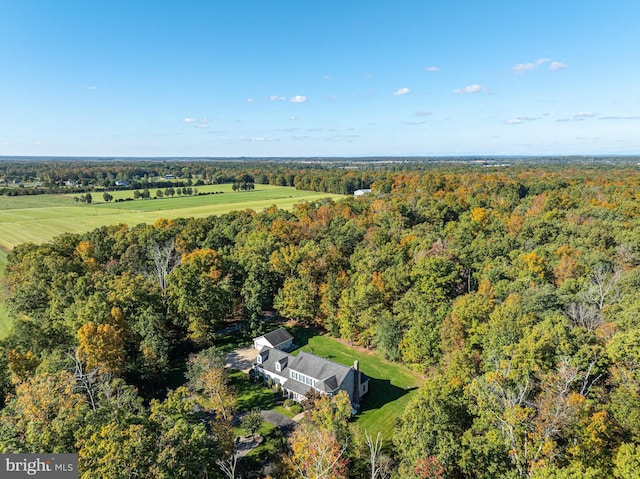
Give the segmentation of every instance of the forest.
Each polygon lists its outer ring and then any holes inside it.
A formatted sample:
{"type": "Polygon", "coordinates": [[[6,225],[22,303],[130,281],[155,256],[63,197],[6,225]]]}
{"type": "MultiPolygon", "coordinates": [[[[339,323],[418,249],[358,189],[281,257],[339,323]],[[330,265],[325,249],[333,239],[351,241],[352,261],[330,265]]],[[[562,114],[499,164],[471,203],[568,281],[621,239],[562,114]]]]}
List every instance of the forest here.
{"type": "MultiPolygon", "coordinates": [[[[260,468],[232,472],[234,394],[216,348],[216,331],[244,317],[246,338],[264,331],[273,312],[304,327],[317,328],[351,345],[371,350],[422,375],[425,380],[394,427],[392,442],[381,444],[353,424],[343,398],[314,398],[304,421],[273,458],[272,478],[509,478],[640,478],[640,168],[632,164],[539,164],[530,162],[502,167],[453,165],[405,166],[352,171],[331,167],[294,172],[291,183],[300,188],[331,190],[348,176],[354,188],[371,186],[370,195],[297,204],[294,210],[241,211],[205,218],[159,219],[152,225],[112,225],[81,235],[65,234],[46,244],[20,244],[9,253],[5,275],[9,293],[7,302],[15,320],[11,334],[0,343],[0,452],[78,452],[82,478],[118,478],[124,470],[149,478],[261,477],[260,468]],[[182,385],[170,382],[178,362],[187,363],[182,385]]],[[[270,166],[261,173],[251,164],[245,173],[259,184],[259,174],[285,176],[283,166],[270,166]]],[[[228,177],[235,182],[241,166],[228,177]]]]}

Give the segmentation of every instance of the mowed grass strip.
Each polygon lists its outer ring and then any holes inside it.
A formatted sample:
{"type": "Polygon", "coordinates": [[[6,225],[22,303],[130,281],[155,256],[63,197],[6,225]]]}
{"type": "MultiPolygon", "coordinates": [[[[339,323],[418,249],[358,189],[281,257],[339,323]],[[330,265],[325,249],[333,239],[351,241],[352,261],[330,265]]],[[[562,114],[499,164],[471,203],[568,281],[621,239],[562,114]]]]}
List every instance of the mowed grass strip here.
{"type": "MultiPolygon", "coordinates": [[[[337,198],[342,196],[315,192],[303,191],[290,187],[282,187],[267,185],[258,185],[255,190],[247,192],[233,192],[230,185],[212,185],[198,188],[199,191],[226,191],[222,194],[166,198],[104,203],[101,192],[91,193],[95,201],[89,205],[75,202],[73,196],[47,195],[39,195],[36,201],[12,201],[21,197],[0,197],[3,207],[0,211],[0,247],[9,250],[18,244],[25,242],[43,243],[63,233],[83,233],[102,226],[124,223],[133,226],[142,223],[154,223],[158,218],[201,217],[224,214],[234,210],[251,209],[255,211],[261,211],[273,205],[283,209],[292,209],[295,204],[301,201],[313,201],[328,197],[337,198]],[[5,198],[16,208],[6,208],[5,198]],[[51,206],[46,206],[49,199],[51,206]]],[[[131,197],[132,191],[113,192],[114,196],[125,194],[131,197]]]]}
{"type": "Polygon", "coordinates": [[[360,368],[370,378],[369,391],[361,404],[361,411],[357,419],[360,427],[375,436],[379,432],[386,441],[391,439],[396,419],[401,416],[409,400],[422,382],[420,377],[399,364],[390,362],[379,356],[377,352],[363,352],[350,347],[326,335],[310,337],[308,343],[300,349],[348,366],[353,366],[355,360],[359,360],[360,368]]]}

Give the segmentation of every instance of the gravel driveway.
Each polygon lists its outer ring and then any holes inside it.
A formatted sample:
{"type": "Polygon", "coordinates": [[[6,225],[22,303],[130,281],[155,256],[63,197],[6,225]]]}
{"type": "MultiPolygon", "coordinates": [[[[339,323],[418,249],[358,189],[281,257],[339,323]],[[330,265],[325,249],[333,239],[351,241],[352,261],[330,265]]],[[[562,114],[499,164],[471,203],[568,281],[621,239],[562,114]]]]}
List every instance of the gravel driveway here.
{"type": "Polygon", "coordinates": [[[226,369],[227,368],[234,369],[242,371],[246,373],[251,369],[251,364],[255,359],[257,355],[257,351],[253,348],[241,348],[227,354],[224,359],[226,369]]]}

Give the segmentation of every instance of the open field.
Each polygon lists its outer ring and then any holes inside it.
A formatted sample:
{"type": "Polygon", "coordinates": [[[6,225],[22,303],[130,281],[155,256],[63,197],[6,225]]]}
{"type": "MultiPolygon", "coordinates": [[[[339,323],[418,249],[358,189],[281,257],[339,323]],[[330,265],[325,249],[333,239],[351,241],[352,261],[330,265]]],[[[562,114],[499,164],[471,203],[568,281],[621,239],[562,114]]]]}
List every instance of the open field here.
{"type": "Polygon", "coordinates": [[[308,338],[308,343],[296,351],[304,350],[342,364],[352,366],[355,360],[359,361],[361,370],[370,378],[369,393],[364,399],[361,405],[361,410],[357,420],[361,428],[367,431],[375,436],[379,431],[385,440],[390,440],[392,436],[396,418],[400,417],[412,395],[422,382],[421,378],[401,365],[384,360],[375,352],[361,352],[325,335],[308,338]]]}
{"type": "MultiPolygon", "coordinates": [[[[104,203],[101,192],[91,193],[95,201],[89,205],[75,202],[72,195],[41,195],[29,197],[0,197],[0,248],[7,250],[22,242],[45,242],[62,233],[83,233],[101,226],[123,223],[133,226],[142,223],[153,223],[157,218],[200,217],[223,214],[235,210],[251,209],[260,211],[272,205],[285,209],[291,209],[294,204],[303,201],[312,201],[327,197],[340,198],[338,195],[297,190],[292,187],[282,187],[267,185],[257,185],[255,190],[247,192],[233,192],[230,184],[197,187],[199,192],[222,191],[222,194],[128,201],[104,203]]],[[[116,198],[132,197],[132,191],[121,191],[111,193],[116,198]]]]}

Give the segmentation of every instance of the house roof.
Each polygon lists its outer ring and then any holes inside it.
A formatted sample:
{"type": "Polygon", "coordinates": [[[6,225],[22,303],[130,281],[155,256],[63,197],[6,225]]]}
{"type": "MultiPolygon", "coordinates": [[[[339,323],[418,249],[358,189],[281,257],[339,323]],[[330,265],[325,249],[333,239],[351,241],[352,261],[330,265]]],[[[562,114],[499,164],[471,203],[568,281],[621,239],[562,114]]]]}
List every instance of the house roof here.
{"type": "Polygon", "coordinates": [[[291,379],[287,379],[284,383],[282,387],[301,395],[305,395],[311,388],[311,386],[307,385],[295,380],[291,379]]]}
{"type": "Polygon", "coordinates": [[[293,356],[285,352],[264,346],[259,353],[263,357],[261,366],[265,369],[269,371],[285,377],[289,377],[289,373],[287,367],[281,367],[281,371],[277,371],[274,364],[278,363],[282,366],[285,359],[290,363],[293,356]]]}
{"type": "Polygon", "coordinates": [[[338,384],[332,389],[328,389],[328,392],[336,389],[337,385],[341,384],[351,369],[351,368],[324,358],[302,351],[293,360],[289,362],[288,367],[294,370],[318,380],[325,381],[325,383],[333,377],[335,382],[331,382],[325,385],[329,387],[334,384],[338,384]]]}
{"type": "Polygon", "coordinates": [[[262,336],[264,338],[271,344],[274,346],[281,344],[293,339],[293,337],[287,330],[283,328],[278,329],[270,332],[262,336]]]}
{"type": "MultiPolygon", "coordinates": [[[[311,387],[290,377],[290,369],[316,380],[315,389],[327,393],[332,393],[339,388],[349,373],[353,368],[335,362],[303,351],[296,356],[280,350],[264,346],[259,353],[262,358],[261,367],[270,372],[278,375],[287,378],[282,386],[303,396],[311,387]],[[281,371],[276,370],[276,363],[280,363],[281,371]]],[[[359,371],[361,384],[370,380],[366,375],[359,371]]]]}

